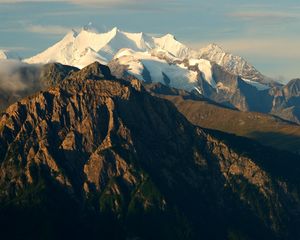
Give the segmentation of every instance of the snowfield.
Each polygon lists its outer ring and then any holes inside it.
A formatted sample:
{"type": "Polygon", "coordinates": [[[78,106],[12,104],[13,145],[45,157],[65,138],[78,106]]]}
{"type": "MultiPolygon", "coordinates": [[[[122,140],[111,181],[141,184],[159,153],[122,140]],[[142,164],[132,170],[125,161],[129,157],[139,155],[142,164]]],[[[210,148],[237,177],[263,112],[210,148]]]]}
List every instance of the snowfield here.
{"type": "Polygon", "coordinates": [[[64,64],[82,68],[96,61],[106,65],[112,60],[127,67],[127,72],[144,81],[161,82],[167,85],[189,91],[196,89],[201,92],[199,85],[200,80],[206,81],[210,87],[216,91],[221,87],[227,88],[215,80],[212,68],[213,64],[218,64],[228,71],[236,75],[241,75],[246,83],[255,87],[259,90],[265,90],[268,86],[257,82],[262,75],[252,66],[240,57],[224,52],[220,47],[215,44],[211,44],[206,47],[196,51],[189,48],[180,42],[171,34],[167,34],[161,37],[154,37],[144,33],[131,33],[122,31],[116,28],[104,33],[100,33],[93,29],[86,27],[79,31],[72,30],[59,42],[42,52],[23,61],[33,64],[40,63],[58,62],[64,64]]]}

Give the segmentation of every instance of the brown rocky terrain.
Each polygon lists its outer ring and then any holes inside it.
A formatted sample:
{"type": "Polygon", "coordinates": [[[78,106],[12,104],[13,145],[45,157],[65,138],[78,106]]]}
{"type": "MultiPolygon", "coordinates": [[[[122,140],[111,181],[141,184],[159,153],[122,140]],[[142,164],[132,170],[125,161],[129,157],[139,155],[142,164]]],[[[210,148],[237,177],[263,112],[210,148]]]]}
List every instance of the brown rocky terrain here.
{"type": "Polygon", "coordinates": [[[151,93],[155,95],[169,100],[174,103],[178,110],[192,123],[201,127],[217,130],[242,136],[258,141],[262,144],[268,146],[283,150],[299,153],[300,137],[300,125],[286,121],[275,116],[254,112],[245,112],[235,109],[223,106],[205,98],[200,97],[195,94],[165,86],[161,84],[146,84],[145,87],[151,93]]]}
{"type": "Polygon", "coordinates": [[[0,222],[1,234],[10,238],[35,239],[61,239],[65,238],[108,239],[294,239],[299,237],[298,225],[300,204],[299,195],[300,157],[296,155],[262,146],[256,142],[215,131],[205,130],[191,124],[169,101],[152,96],[146,92],[138,80],[127,81],[116,79],[111,75],[108,67],[95,63],[77,72],[73,73],[59,84],[13,104],[0,115],[0,222]]]}

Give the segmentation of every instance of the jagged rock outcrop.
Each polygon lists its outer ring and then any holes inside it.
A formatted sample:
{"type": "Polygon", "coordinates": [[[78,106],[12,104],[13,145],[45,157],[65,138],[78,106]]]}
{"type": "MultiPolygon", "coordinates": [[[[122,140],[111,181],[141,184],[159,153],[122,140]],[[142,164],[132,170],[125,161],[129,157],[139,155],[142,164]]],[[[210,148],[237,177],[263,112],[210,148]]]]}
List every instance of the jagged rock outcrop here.
{"type": "Polygon", "coordinates": [[[39,78],[39,80],[45,87],[40,90],[44,90],[48,87],[54,86],[60,83],[67,77],[73,73],[78,71],[78,69],[74,67],[66,65],[63,65],[59,63],[49,63],[42,66],[39,78]]]}
{"type": "Polygon", "coordinates": [[[138,80],[127,81],[116,79],[109,75],[109,70],[97,62],[64,79],[60,84],[13,104],[2,113],[0,120],[0,226],[2,234],[10,234],[11,239],[25,231],[27,238],[38,239],[42,236],[52,239],[70,237],[74,238],[135,239],[291,239],[299,235],[296,225],[299,218],[299,156],[266,148],[252,141],[218,132],[213,132],[196,127],[186,120],[169,101],[154,97],[147,93],[138,80]],[[17,219],[12,227],[10,224],[13,219],[17,219]]]}
{"type": "Polygon", "coordinates": [[[216,63],[220,66],[224,67],[228,72],[234,75],[242,76],[243,78],[250,79],[254,80],[259,82],[266,83],[267,81],[266,77],[261,74],[257,69],[246,61],[246,60],[239,56],[236,56],[230,53],[225,52],[221,47],[216,44],[212,43],[214,44],[210,44],[204,48],[200,49],[197,56],[199,58],[203,58],[216,63]]]}

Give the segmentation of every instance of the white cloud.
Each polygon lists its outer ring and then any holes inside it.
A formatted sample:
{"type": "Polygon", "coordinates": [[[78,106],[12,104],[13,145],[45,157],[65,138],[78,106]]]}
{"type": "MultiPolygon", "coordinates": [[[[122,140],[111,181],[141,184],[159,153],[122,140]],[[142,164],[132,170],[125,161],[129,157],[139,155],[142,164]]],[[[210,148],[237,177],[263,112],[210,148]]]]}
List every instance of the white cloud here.
{"type": "Polygon", "coordinates": [[[32,50],[32,48],[26,47],[16,46],[12,47],[2,46],[0,44],[0,49],[6,51],[10,51],[14,52],[17,51],[21,51],[32,50]]]}
{"type": "Polygon", "coordinates": [[[276,9],[251,9],[249,10],[240,10],[226,14],[226,16],[233,18],[236,21],[242,21],[256,24],[258,28],[261,26],[272,25],[281,26],[297,22],[300,18],[300,14],[299,11],[295,11],[292,9],[284,9],[280,10],[276,9]]]}
{"type": "MultiPolygon", "coordinates": [[[[0,4],[9,4],[14,5],[12,4],[27,3],[64,3],[89,7],[89,9],[93,8],[94,10],[99,9],[105,9],[109,8],[113,9],[116,8],[125,10],[136,11],[134,10],[143,11],[159,11],[163,10],[165,11],[170,10],[170,6],[164,8],[156,3],[162,3],[162,0],[0,0],[0,4]]],[[[175,3],[176,0],[164,0],[163,3],[175,3]]],[[[51,12],[52,15],[56,15],[56,13],[51,12]]],[[[61,15],[59,12],[57,15],[61,15]]]]}
{"type": "MultiPolygon", "coordinates": [[[[148,0],[0,0],[0,3],[16,3],[35,2],[67,2],[72,3],[85,5],[88,4],[107,4],[111,5],[120,4],[141,3],[145,3],[148,2],[150,3],[154,1],[148,0]]],[[[153,0],[155,1],[157,0],[153,0]]]]}
{"type": "Polygon", "coordinates": [[[295,19],[300,17],[300,14],[292,12],[286,11],[262,11],[259,10],[255,11],[241,11],[230,13],[229,12],[228,16],[236,18],[243,20],[260,21],[275,21],[290,20],[295,19]]]}
{"type": "Polygon", "coordinates": [[[79,27],[69,27],[58,25],[47,25],[33,24],[29,22],[24,21],[20,21],[12,26],[6,26],[2,28],[0,26],[0,32],[10,32],[8,33],[15,32],[25,32],[34,33],[42,35],[50,35],[54,36],[59,35],[63,35],[69,32],[73,29],[77,30],[81,28],[79,27]]]}
{"type": "Polygon", "coordinates": [[[277,38],[271,37],[269,38],[256,38],[248,39],[250,38],[240,39],[235,39],[222,41],[222,44],[230,51],[236,51],[241,52],[245,54],[250,54],[258,56],[266,56],[278,58],[282,57],[292,59],[300,59],[300,52],[297,50],[300,49],[300,43],[297,39],[289,38],[277,38]]]}
{"type": "Polygon", "coordinates": [[[88,15],[93,11],[99,11],[99,9],[119,10],[131,12],[151,12],[155,13],[160,12],[164,12],[177,10],[182,8],[182,6],[178,7],[176,0],[115,0],[0,0],[0,4],[9,4],[10,6],[14,6],[14,4],[27,3],[55,3],[66,4],[70,5],[68,11],[65,10],[61,11],[54,11],[44,12],[47,16],[58,16],[67,15],[82,14],[82,11],[89,11],[88,15]],[[72,7],[80,6],[79,8],[77,7],[77,11],[72,7]],[[66,14],[62,14],[66,12],[66,14]]]}
{"type": "Polygon", "coordinates": [[[9,60],[0,60],[0,88],[6,91],[12,95],[15,93],[28,90],[33,92],[36,90],[40,90],[41,86],[39,81],[40,71],[40,65],[30,65],[19,61],[9,60]],[[26,68],[27,71],[22,71],[26,68]]]}
{"type": "MultiPolygon", "coordinates": [[[[249,56],[264,57],[268,56],[269,57],[291,59],[291,60],[296,59],[300,59],[300,51],[297,50],[300,49],[300,43],[297,39],[289,38],[276,38],[272,37],[258,38],[260,37],[255,38],[251,37],[252,38],[243,37],[245,38],[220,39],[216,41],[212,41],[220,45],[225,51],[230,52],[243,56],[249,56]]],[[[210,43],[211,42],[195,42],[190,44],[192,47],[198,49],[210,43]]]]}
{"type": "Polygon", "coordinates": [[[0,4],[6,4],[27,3],[52,3],[50,2],[57,3],[68,3],[77,5],[81,5],[90,6],[98,8],[116,7],[128,6],[134,8],[138,8],[145,5],[146,4],[148,4],[147,8],[154,9],[158,7],[151,3],[170,3],[175,4],[177,0],[124,0],[0,0],[0,4]]]}
{"type": "Polygon", "coordinates": [[[26,26],[25,27],[25,31],[31,32],[32,33],[36,33],[46,35],[60,35],[65,34],[71,30],[72,28],[56,25],[35,25],[31,24],[26,26]]]}

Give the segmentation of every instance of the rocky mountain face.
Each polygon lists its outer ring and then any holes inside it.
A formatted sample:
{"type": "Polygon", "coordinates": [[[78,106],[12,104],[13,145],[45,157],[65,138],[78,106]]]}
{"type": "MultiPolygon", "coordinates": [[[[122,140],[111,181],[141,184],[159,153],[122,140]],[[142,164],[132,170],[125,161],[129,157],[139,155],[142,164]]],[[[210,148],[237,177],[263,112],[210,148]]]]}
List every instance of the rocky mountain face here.
{"type": "Polygon", "coordinates": [[[247,79],[251,79],[258,82],[265,83],[266,83],[266,77],[261,74],[257,69],[246,61],[246,60],[239,56],[236,56],[230,53],[225,52],[221,47],[215,44],[209,44],[209,45],[199,50],[197,57],[200,58],[206,59],[212,62],[214,62],[220,66],[224,67],[224,68],[228,72],[232,74],[241,76],[242,77],[247,79]]]}
{"type": "Polygon", "coordinates": [[[274,97],[273,104],[272,113],[286,119],[288,119],[295,122],[300,123],[300,79],[295,79],[293,80],[292,80],[282,88],[275,88],[273,89],[274,97]]]}
{"type": "Polygon", "coordinates": [[[1,114],[0,123],[0,222],[1,234],[12,238],[49,239],[81,238],[96,239],[277,239],[297,239],[300,235],[298,228],[299,218],[299,175],[300,171],[299,156],[262,146],[253,141],[219,132],[202,129],[191,124],[169,101],[153,96],[146,92],[138,80],[127,81],[113,78],[108,67],[95,63],[77,72],[73,72],[60,83],[12,105],[1,114]]]}
{"type": "Polygon", "coordinates": [[[226,72],[223,68],[216,64],[213,67],[213,77],[216,84],[217,88],[212,88],[203,78],[199,78],[198,82],[199,84],[198,88],[203,96],[221,104],[238,109],[245,112],[249,111],[275,115],[283,119],[300,124],[300,97],[299,84],[300,80],[297,79],[289,81],[285,86],[274,82],[269,82],[268,87],[267,85],[258,83],[251,80],[246,80],[236,75],[226,72]]]}
{"type": "MultiPolygon", "coordinates": [[[[111,67],[114,74],[120,77],[125,77],[131,75],[147,83],[155,83],[159,82],[171,87],[188,91],[191,91],[195,89],[202,95],[220,103],[234,106],[242,110],[251,110],[262,111],[263,107],[260,100],[258,105],[257,97],[265,97],[271,87],[260,83],[244,79],[237,75],[232,74],[228,72],[222,67],[217,64],[204,59],[180,60],[174,60],[160,56],[158,56],[168,63],[159,62],[157,63],[153,60],[149,60],[146,55],[144,60],[142,56],[132,57],[123,52],[122,56],[115,59],[107,65],[111,67]]],[[[270,97],[264,101],[266,101],[266,108],[270,109],[272,104],[272,98],[270,97]]]]}
{"type": "Polygon", "coordinates": [[[299,93],[298,80],[293,80],[285,85],[270,81],[266,84],[263,79],[262,81],[244,79],[243,77],[229,72],[223,67],[217,64],[202,59],[184,60],[175,60],[175,62],[170,59],[163,59],[168,62],[167,67],[154,67],[148,65],[150,61],[146,60],[145,64],[136,58],[130,58],[124,55],[120,58],[115,59],[108,64],[111,68],[113,73],[117,76],[125,78],[132,75],[147,83],[155,83],[159,82],[168,86],[188,91],[192,91],[196,89],[199,94],[225,106],[238,109],[245,112],[249,111],[275,115],[283,119],[300,124],[299,93]],[[131,70],[135,69],[135,63],[139,63],[140,71],[140,75],[131,70]],[[179,65],[185,69],[181,73],[176,70],[175,64],[179,65]],[[187,76],[193,76],[189,81],[187,76]]]}
{"type": "Polygon", "coordinates": [[[213,70],[213,78],[215,82],[217,87],[213,88],[204,81],[203,78],[199,78],[200,85],[199,89],[201,90],[202,95],[206,97],[224,105],[231,106],[243,111],[253,111],[267,113],[271,110],[272,106],[272,96],[269,95],[269,91],[270,87],[253,81],[246,81],[238,75],[232,74],[228,72],[222,67],[221,67],[215,63],[212,68],[213,70]]]}

